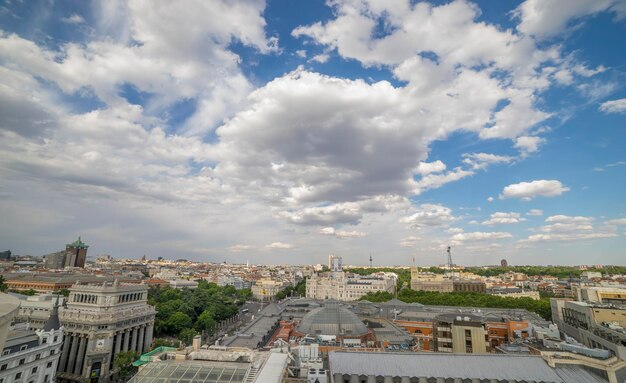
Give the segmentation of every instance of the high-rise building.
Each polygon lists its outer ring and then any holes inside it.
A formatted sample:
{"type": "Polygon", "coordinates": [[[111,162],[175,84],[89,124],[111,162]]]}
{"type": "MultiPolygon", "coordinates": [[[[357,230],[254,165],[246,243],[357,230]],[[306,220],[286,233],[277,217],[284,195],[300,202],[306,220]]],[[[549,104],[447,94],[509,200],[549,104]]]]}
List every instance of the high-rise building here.
{"type": "Polygon", "coordinates": [[[331,272],[338,272],[342,271],[342,257],[340,256],[333,255],[329,255],[329,263],[328,267],[331,272]]]}
{"type": "Polygon", "coordinates": [[[72,243],[66,245],[66,250],[50,254],[44,256],[44,264],[47,269],[60,269],[66,267],[84,267],[87,254],[88,247],[78,236],[78,239],[72,243]]]}
{"type": "Polygon", "coordinates": [[[68,258],[66,261],[66,265],[76,267],[84,267],[87,255],[87,251],[89,246],[82,242],[80,236],[75,242],[66,245],[66,251],[68,258]]]}
{"type": "Polygon", "coordinates": [[[58,380],[64,382],[108,382],[113,372],[113,363],[116,353],[133,350],[140,354],[147,351],[152,342],[155,314],[155,308],[147,304],[148,287],[144,285],[119,283],[115,281],[98,284],[75,284],[70,290],[67,306],[60,310],[60,319],[65,329],[66,334],[58,370],[58,380]]]}

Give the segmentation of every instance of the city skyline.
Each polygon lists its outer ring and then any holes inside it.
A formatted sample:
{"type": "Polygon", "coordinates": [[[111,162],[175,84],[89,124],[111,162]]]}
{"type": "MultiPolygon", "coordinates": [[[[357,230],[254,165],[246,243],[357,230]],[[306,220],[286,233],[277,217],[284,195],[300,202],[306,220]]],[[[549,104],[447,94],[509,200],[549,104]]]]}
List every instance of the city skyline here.
{"type": "Polygon", "coordinates": [[[45,1],[7,3],[0,13],[0,235],[0,250],[39,256],[57,251],[80,235],[89,245],[89,255],[110,254],[117,258],[183,258],[196,261],[265,264],[324,264],[329,253],[342,256],[346,264],[368,264],[371,253],[375,265],[437,265],[445,263],[445,248],[452,245],[454,262],[461,265],[511,264],[623,264],[626,241],[626,154],[622,146],[626,139],[626,2],[614,0],[587,1],[439,2],[341,0],[332,2],[246,1],[200,1],[188,4],[128,2],[67,2],[51,5],[45,1]]]}

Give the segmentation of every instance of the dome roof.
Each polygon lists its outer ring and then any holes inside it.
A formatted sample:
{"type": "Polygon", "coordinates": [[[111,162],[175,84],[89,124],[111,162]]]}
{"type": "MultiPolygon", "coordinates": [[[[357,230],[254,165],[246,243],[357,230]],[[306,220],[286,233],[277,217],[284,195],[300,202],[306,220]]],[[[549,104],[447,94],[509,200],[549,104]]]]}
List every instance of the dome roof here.
{"type": "Polygon", "coordinates": [[[314,309],[304,316],[298,327],[298,332],[311,335],[338,335],[343,336],[347,335],[360,336],[368,333],[368,329],[360,319],[351,311],[338,305],[331,305],[314,309]]]}

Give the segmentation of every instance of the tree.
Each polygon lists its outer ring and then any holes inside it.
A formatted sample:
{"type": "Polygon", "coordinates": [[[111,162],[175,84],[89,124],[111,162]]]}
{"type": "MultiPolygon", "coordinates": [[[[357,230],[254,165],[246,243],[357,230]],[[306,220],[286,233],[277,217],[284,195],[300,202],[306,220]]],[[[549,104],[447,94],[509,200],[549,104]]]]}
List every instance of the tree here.
{"type": "Polygon", "coordinates": [[[4,277],[1,274],[0,277],[0,290],[1,292],[5,292],[7,290],[7,286],[6,286],[4,277]]]}
{"type": "Polygon", "coordinates": [[[137,372],[137,368],[132,365],[133,362],[138,359],[139,356],[137,352],[133,350],[128,350],[130,351],[120,352],[115,355],[114,362],[114,367],[117,371],[117,375],[121,380],[126,381],[128,377],[137,372]]]}
{"type": "Polygon", "coordinates": [[[60,290],[59,290],[58,294],[63,296],[67,298],[68,296],[69,298],[70,293],[69,289],[65,288],[64,288],[60,290]]]}
{"type": "Polygon", "coordinates": [[[188,315],[182,312],[178,311],[171,315],[166,324],[168,333],[175,335],[177,335],[184,329],[192,327],[192,318],[188,315]]]}
{"type": "Polygon", "coordinates": [[[191,344],[193,339],[197,333],[196,331],[190,328],[182,329],[178,336],[181,341],[187,345],[191,344]]]}
{"type": "Polygon", "coordinates": [[[213,332],[217,325],[217,323],[213,316],[213,312],[209,310],[205,310],[198,318],[195,324],[195,329],[199,331],[207,331],[211,336],[213,332]]]}

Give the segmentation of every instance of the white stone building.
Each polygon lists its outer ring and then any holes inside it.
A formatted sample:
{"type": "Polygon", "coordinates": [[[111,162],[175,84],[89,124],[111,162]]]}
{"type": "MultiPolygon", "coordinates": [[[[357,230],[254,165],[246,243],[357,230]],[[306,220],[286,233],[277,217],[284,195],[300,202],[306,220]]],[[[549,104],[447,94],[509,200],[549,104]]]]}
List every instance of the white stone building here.
{"type": "Polygon", "coordinates": [[[16,325],[10,330],[0,358],[0,383],[49,383],[54,382],[63,339],[63,329],[59,322],[56,306],[42,329],[34,331],[28,329],[28,324],[24,323],[16,325]]]}
{"type": "Polygon", "coordinates": [[[306,297],[321,300],[330,299],[342,301],[352,301],[357,300],[368,293],[373,292],[384,291],[394,293],[397,281],[397,275],[393,273],[378,273],[366,276],[362,276],[341,271],[322,274],[313,274],[306,282],[306,297]]]}
{"type": "Polygon", "coordinates": [[[133,350],[140,354],[146,352],[151,345],[156,311],[153,307],[147,304],[148,286],[141,284],[121,284],[116,281],[99,284],[77,284],[72,286],[66,307],[60,310],[59,317],[65,329],[65,339],[58,371],[59,381],[81,382],[94,381],[105,383],[109,380],[113,372],[113,364],[115,356],[119,352],[133,350]]]}

